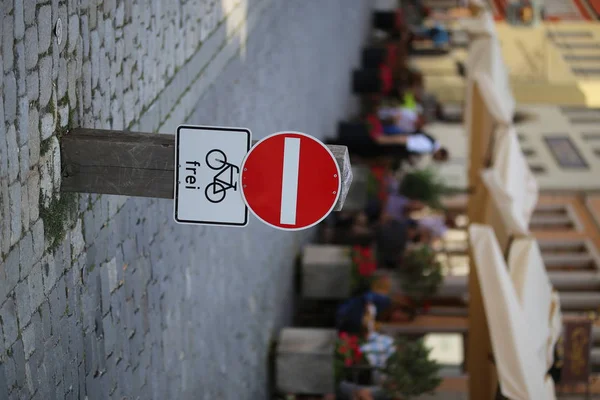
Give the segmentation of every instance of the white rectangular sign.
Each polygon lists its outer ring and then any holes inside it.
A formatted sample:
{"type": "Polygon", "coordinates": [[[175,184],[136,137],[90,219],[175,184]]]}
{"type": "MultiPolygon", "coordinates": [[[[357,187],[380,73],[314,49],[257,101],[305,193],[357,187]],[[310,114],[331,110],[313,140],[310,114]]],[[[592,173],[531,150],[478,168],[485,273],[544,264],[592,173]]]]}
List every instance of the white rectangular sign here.
{"type": "Polygon", "coordinates": [[[245,226],[248,222],[248,210],[243,200],[239,183],[240,166],[251,145],[251,131],[244,128],[211,127],[203,126],[179,126],[176,135],[175,176],[175,197],[174,218],[177,223],[187,224],[231,226],[245,226]]]}

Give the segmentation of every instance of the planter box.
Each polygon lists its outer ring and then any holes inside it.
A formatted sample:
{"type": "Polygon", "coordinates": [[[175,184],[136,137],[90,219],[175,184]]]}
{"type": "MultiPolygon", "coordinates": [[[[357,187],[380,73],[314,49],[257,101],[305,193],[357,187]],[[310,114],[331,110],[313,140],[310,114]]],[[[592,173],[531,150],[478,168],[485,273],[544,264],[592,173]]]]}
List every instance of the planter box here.
{"type": "Polygon", "coordinates": [[[350,254],[350,248],[346,246],[324,245],[311,244],[303,247],[302,264],[302,295],[304,298],[321,299],[345,299],[349,297],[351,292],[351,274],[352,262],[350,254]]]}
{"type": "Polygon", "coordinates": [[[276,357],[276,386],[278,391],[282,393],[307,394],[326,394],[335,392],[334,359],[335,345],[337,334],[334,329],[290,328],[285,328],[280,333],[276,357]]]}
{"type": "Polygon", "coordinates": [[[353,177],[353,181],[348,193],[342,211],[359,211],[364,210],[367,204],[368,196],[367,190],[369,179],[369,172],[368,168],[361,166],[353,166],[352,169],[353,177]]]}

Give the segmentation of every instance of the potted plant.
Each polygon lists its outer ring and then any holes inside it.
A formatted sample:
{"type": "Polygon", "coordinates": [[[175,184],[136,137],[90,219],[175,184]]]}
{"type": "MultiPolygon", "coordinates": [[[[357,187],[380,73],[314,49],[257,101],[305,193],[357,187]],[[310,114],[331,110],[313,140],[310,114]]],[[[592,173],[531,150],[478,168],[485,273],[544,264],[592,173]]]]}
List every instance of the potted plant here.
{"type": "Polygon", "coordinates": [[[366,364],[366,360],[360,349],[362,342],[358,335],[351,335],[344,332],[340,332],[336,343],[334,359],[334,373],[336,384],[342,381],[350,378],[349,373],[350,368],[366,364]]]}
{"type": "Polygon", "coordinates": [[[377,265],[374,253],[370,247],[366,246],[353,246],[351,255],[352,261],[352,293],[359,293],[370,289],[373,275],[377,267],[377,265]]]}
{"type": "Polygon", "coordinates": [[[442,267],[441,263],[436,260],[436,254],[430,246],[426,245],[421,245],[406,252],[397,270],[400,280],[401,288],[403,292],[413,303],[417,307],[422,307],[425,300],[434,295],[438,290],[443,280],[442,267]]]}
{"type": "Polygon", "coordinates": [[[383,371],[385,376],[382,386],[384,390],[390,397],[404,400],[408,400],[421,395],[431,393],[440,385],[441,381],[439,374],[440,366],[435,361],[430,359],[429,356],[431,350],[426,347],[422,339],[417,340],[397,339],[396,344],[396,352],[389,357],[383,371]]]}
{"type": "Polygon", "coordinates": [[[433,169],[427,168],[408,172],[402,179],[399,190],[401,194],[411,199],[420,201],[433,208],[442,209],[442,197],[453,192],[439,177],[433,169]]]}

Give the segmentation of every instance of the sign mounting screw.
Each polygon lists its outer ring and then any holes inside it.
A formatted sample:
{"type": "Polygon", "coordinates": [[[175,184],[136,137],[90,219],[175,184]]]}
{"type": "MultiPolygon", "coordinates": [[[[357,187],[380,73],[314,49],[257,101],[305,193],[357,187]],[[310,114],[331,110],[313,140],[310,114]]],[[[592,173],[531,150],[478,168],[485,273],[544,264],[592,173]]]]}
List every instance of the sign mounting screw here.
{"type": "Polygon", "coordinates": [[[58,18],[55,28],[55,34],[57,38],[58,45],[61,45],[62,41],[62,22],[61,18],[58,18]]]}

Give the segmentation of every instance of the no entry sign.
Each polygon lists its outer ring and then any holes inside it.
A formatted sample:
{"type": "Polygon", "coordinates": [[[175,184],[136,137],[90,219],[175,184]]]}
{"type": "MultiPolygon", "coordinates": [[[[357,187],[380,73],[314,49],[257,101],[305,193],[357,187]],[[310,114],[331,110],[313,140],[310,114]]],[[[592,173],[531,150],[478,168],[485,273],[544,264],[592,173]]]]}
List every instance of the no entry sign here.
{"type": "Polygon", "coordinates": [[[286,230],[300,230],[310,228],[324,219],[333,209],[338,199],[341,186],[341,180],[339,168],[331,151],[322,143],[313,137],[297,132],[280,132],[266,137],[258,142],[249,152],[242,163],[240,179],[244,201],[252,213],[263,222],[276,228],[286,230]]]}

